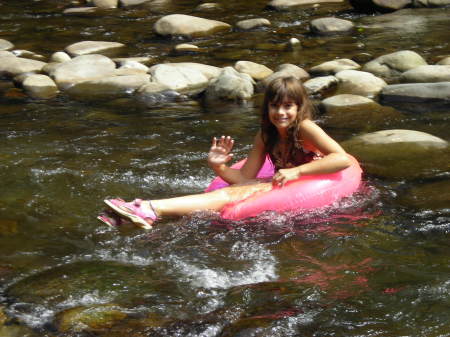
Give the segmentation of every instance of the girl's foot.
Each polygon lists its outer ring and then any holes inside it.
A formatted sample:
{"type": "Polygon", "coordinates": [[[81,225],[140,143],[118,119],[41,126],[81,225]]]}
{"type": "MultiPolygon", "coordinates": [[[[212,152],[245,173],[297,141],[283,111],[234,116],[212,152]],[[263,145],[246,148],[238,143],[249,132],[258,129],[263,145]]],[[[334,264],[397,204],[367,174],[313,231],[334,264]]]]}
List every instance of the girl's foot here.
{"type": "Polygon", "coordinates": [[[110,210],[105,210],[101,212],[97,218],[100,221],[109,226],[114,228],[129,223],[128,219],[126,219],[117,214],[110,210]]]}
{"type": "Polygon", "coordinates": [[[136,199],[131,202],[126,202],[121,199],[108,199],[104,200],[105,204],[109,206],[112,210],[121,215],[129,219],[134,223],[145,229],[151,229],[154,222],[157,218],[156,212],[154,210],[150,202],[144,201],[140,199],[136,199]]]}

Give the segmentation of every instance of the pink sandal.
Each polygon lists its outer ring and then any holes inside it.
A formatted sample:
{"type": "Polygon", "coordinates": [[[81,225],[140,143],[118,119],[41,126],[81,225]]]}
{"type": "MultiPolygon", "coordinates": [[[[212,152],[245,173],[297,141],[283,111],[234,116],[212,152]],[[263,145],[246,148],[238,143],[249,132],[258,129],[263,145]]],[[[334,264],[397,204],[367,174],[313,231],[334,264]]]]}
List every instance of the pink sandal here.
{"type": "Polygon", "coordinates": [[[104,200],[105,204],[109,206],[113,210],[117,213],[129,219],[134,223],[145,229],[151,229],[153,224],[157,219],[156,213],[150,203],[150,210],[145,210],[141,208],[142,199],[136,199],[131,202],[126,202],[121,199],[108,199],[104,200]]]}
{"type": "Polygon", "coordinates": [[[97,217],[98,220],[107,225],[113,228],[115,228],[125,224],[129,223],[128,219],[126,219],[113,212],[112,210],[104,210],[104,211],[100,213],[97,217]]]}

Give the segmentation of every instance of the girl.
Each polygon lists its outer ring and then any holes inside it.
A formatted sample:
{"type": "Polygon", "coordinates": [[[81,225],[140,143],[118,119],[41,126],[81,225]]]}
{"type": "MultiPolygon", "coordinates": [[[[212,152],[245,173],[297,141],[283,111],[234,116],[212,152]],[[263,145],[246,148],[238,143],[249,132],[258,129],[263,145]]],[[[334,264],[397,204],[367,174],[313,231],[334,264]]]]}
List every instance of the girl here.
{"type": "MultiPolygon", "coordinates": [[[[296,179],[303,175],[331,173],[347,168],[350,164],[350,160],[341,146],[324,132],[311,118],[313,108],[303,84],[293,77],[286,77],[273,80],[268,86],[265,93],[260,131],[255,136],[253,146],[244,165],[239,169],[230,168],[227,164],[232,158],[233,139],[228,136],[223,136],[219,139],[214,138],[208,156],[208,163],[215,173],[231,185],[211,192],[167,199],[153,200],[143,200],[137,199],[131,202],[126,202],[120,199],[110,199],[104,201],[111,209],[119,215],[128,219],[144,228],[150,228],[157,218],[167,215],[183,215],[202,210],[210,210],[219,211],[228,203],[245,199],[255,192],[266,191],[282,186],[289,181],[296,179]],[[276,172],[271,182],[257,180],[256,177],[265,160],[267,153],[275,167],[276,172]]],[[[112,225],[120,223],[120,218],[103,215],[98,218],[107,224],[112,225]]]]}

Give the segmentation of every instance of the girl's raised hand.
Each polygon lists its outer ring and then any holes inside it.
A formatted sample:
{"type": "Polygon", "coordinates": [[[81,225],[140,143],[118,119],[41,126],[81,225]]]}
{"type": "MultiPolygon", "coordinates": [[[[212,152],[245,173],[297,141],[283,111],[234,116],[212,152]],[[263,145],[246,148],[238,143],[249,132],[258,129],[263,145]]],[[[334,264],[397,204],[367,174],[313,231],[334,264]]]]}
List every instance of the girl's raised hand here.
{"type": "Polygon", "coordinates": [[[229,136],[222,136],[217,140],[215,136],[212,141],[212,145],[208,154],[208,164],[213,167],[221,165],[226,163],[232,159],[233,155],[234,154],[230,153],[232,149],[234,144],[234,140],[229,136]]]}

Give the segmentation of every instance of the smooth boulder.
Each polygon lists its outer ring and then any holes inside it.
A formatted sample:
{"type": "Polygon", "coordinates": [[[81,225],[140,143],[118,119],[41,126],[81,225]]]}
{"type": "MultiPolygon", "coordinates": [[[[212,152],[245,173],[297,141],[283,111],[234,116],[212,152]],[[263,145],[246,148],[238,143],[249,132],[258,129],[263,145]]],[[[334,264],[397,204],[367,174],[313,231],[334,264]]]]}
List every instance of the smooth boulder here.
{"type": "Polygon", "coordinates": [[[20,74],[30,72],[40,72],[46,64],[45,62],[24,58],[13,56],[5,56],[0,58],[0,77],[4,76],[7,77],[14,77],[20,74]]]}
{"type": "Polygon", "coordinates": [[[212,35],[218,32],[228,31],[232,28],[229,24],[215,20],[211,20],[183,14],[171,14],[161,18],[155,23],[153,28],[156,33],[163,36],[173,36],[196,37],[212,35]]]}
{"type": "Polygon", "coordinates": [[[261,80],[269,76],[273,73],[273,71],[264,65],[249,61],[239,61],[235,63],[234,67],[238,72],[247,74],[251,76],[254,80],[261,80]]]}
{"type": "Polygon", "coordinates": [[[239,29],[244,30],[249,30],[257,28],[271,25],[271,23],[268,19],[262,18],[256,18],[252,19],[242,20],[236,23],[236,27],[239,29]]]}
{"type": "Polygon", "coordinates": [[[315,76],[320,75],[333,75],[343,70],[357,70],[361,68],[359,64],[352,60],[348,59],[338,59],[334,60],[325,62],[313,67],[308,72],[315,76]]]}
{"type": "Polygon", "coordinates": [[[217,78],[211,81],[205,93],[205,98],[209,101],[218,99],[222,100],[241,101],[250,99],[254,92],[254,81],[248,74],[240,73],[231,67],[225,67],[217,78]]]}
{"type": "Polygon", "coordinates": [[[27,76],[22,83],[23,88],[26,93],[31,97],[35,99],[49,99],[54,97],[57,95],[58,91],[57,85],[55,83],[51,78],[45,75],[33,74],[34,75],[27,76]]]}
{"type": "Polygon", "coordinates": [[[0,39],[0,51],[8,51],[14,48],[14,45],[9,41],[4,39],[0,39]]]}
{"type": "Polygon", "coordinates": [[[335,75],[339,82],[338,87],[338,94],[351,94],[365,96],[371,98],[377,96],[379,93],[387,84],[384,80],[377,77],[370,73],[361,71],[353,70],[345,70],[340,72],[335,75]]]}
{"type": "Polygon", "coordinates": [[[450,65],[423,65],[425,66],[420,66],[405,72],[400,76],[400,81],[404,83],[418,83],[441,82],[450,82],[450,65]]]}
{"type": "Polygon", "coordinates": [[[351,31],[354,28],[354,24],[350,21],[333,17],[323,18],[315,19],[310,22],[310,30],[315,33],[322,34],[328,34],[343,33],[351,31]]]}
{"type": "Polygon", "coordinates": [[[109,54],[118,50],[126,46],[121,43],[116,42],[100,41],[82,41],[70,45],[65,48],[66,52],[73,57],[90,54],[109,54]]]}
{"type": "Polygon", "coordinates": [[[204,90],[207,86],[209,81],[207,77],[199,70],[192,67],[178,66],[171,64],[159,64],[150,68],[149,72],[152,76],[152,81],[166,86],[172,90],[182,93],[192,94],[197,94],[204,90]]]}

